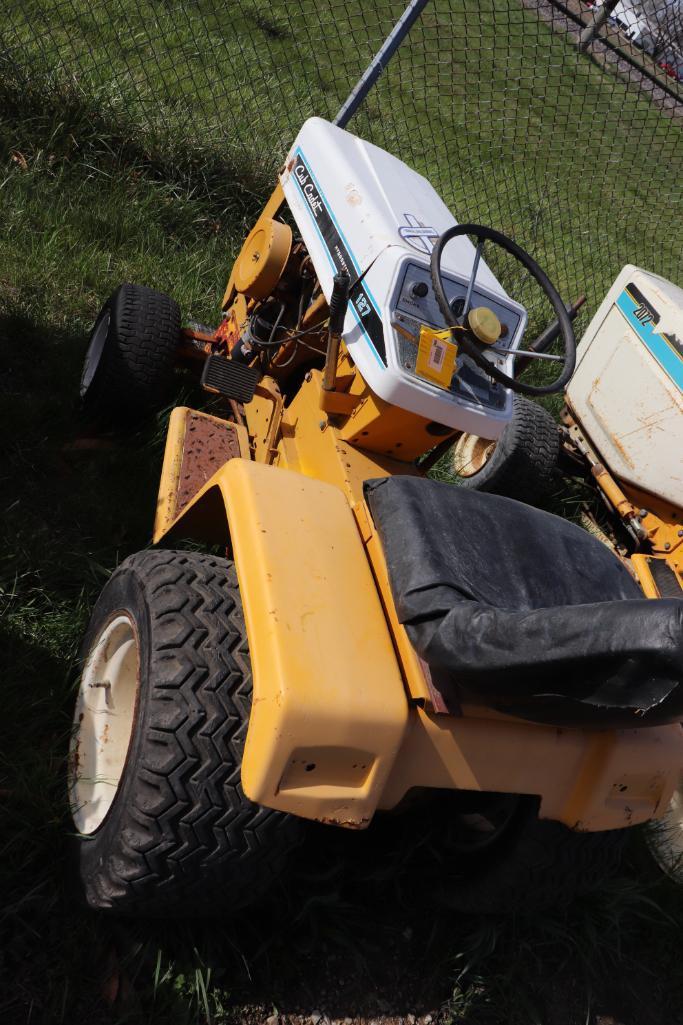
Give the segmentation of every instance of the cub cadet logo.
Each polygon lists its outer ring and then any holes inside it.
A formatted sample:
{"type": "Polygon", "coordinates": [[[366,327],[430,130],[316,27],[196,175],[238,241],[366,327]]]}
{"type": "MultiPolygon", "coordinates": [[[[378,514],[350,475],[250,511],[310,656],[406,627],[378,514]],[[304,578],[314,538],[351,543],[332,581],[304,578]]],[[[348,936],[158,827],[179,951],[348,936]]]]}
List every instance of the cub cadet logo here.
{"type": "Polygon", "coordinates": [[[404,216],[406,223],[398,227],[398,232],[401,238],[405,241],[413,248],[424,253],[430,254],[435,244],[439,237],[439,233],[432,227],[426,226],[414,215],[406,212],[404,216]]]}
{"type": "Polygon", "coordinates": [[[299,183],[307,201],[312,210],[315,215],[323,209],[323,204],[310,178],[310,176],[304,164],[300,162],[295,166],[294,173],[299,183]]]}

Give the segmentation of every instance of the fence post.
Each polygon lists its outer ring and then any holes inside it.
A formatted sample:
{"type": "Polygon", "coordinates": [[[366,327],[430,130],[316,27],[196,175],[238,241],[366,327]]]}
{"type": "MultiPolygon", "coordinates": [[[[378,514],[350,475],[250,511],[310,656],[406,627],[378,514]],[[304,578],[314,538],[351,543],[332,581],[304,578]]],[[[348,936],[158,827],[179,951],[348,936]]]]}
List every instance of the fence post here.
{"type": "Polygon", "coordinates": [[[606,0],[590,18],[585,27],[580,34],[577,44],[577,47],[580,52],[585,52],[592,41],[598,33],[599,29],[603,26],[612,12],[621,0],[606,0]]]}
{"type": "Polygon", "coordinates": [[[410,0],[409,4],[378,52],[344,103],[333,122],[337,126],[344,128],[370,91],[393,56],[428,3],[428,0],[410,0]]]}

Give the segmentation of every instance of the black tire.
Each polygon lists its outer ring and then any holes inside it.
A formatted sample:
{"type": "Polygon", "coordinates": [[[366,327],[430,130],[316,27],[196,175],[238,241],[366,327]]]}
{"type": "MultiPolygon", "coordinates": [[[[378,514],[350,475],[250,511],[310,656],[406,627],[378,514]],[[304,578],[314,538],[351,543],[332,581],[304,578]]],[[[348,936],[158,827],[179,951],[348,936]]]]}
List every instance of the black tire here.
{"type": "Polygon", "coordinates": [[[538,800],[522,797],[516,815],[502,834],[489,848],[476,851],[470,856],[454,853],[440,879],[440,900],[448,906],[462,912],[476,914],[500,914],[541,910],[567,905],[575,898],[597,891],[609,877],[617,873],[629,835],[628,829],[591,833],[572,831],[560,823],[538,818],[538,800]]]}
{"type": "Polygon", "coordinates": [[[299,819],[251,803],[242,792],[240,770],[251,705],[252,681],[246,634],[234,565],[227,560],[203,554],[152,550],[129,557],[110,578],[96,603],[81,652],[85,657],[108,622],[124,612],[136,626],[139,653],[138,694],[130,743],[117,793],[101,824],[89,836],[75,838],[80,885],[88,906],[121,914],[162,917],[232,912],[261,896],[283,868],[288,853],[301,839],[303,824],[299,819]]]}
{"type": "Polygon", "coordinates": [[[473,490],[497,494],[531,504],[542,502],[552,490],[556,476],[560,443],[558,425],[546,409],[522,396],[515,395],[512,418],[481,469],[469,476],[458,475],[458,484],[473,490]]]}
{"type": "Polygon", "coordinates": [[[180,311],[176,302],[167,295],[141,285],[122,284],[104,305],[90,334],[80,385],[80,398],[86,419],[103,426],[125,426],[137,423],[146,416],[162,407],[170,387],[180,336],[180,311]]]}

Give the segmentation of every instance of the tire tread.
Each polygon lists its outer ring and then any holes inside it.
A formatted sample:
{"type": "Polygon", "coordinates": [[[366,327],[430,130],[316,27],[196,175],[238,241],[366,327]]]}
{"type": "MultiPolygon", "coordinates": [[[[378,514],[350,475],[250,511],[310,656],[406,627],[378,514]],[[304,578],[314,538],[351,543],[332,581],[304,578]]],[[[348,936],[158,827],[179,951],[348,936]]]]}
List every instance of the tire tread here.
{"type": "MultiPolygon", "coordinates": [[[[164,642],[153,646],[149,687],[141,720],[145,735],[137,765],[131,767],[134,778],[124,795],[128,799],[108,831],[106,818],[95,836],[107,832],[105,851],[86,880],[86,896],[89,906],[145,915],[200,913],[235,908],[264,890],[282,869],[286,856],[299,839],[300,821],[250,802],[241,790],[240,769],[253,691],[247,641],[234,566],[228,560],[205,554],[150,550],[128,558],[113,575],[134,574],[142,584],[147,600],[152,639],[162,633],[164,642]]],[[[90,842],[82,843],[86,855],[90,842]]]]}
{"type": "Polygon", "coordinates": [[[92,381],[83,399],[84,412],[92,419],[105,422],[134,421],[159,408],[164,400],[170,385],[181,328],[180,308],[171,297],[146,286],[124,283],[113,294],[103,308],[100,317],[108,311],[111,319],[103,352],[92,381]]]}
{"type": "Polygon", "coordinates": [[[531,504],[541,503],[552,490],[557,468],[560,443],[558,425],[546,408],[519,395],[515,395],[512,419],[504,431],[489,460],[477,474],[459,479],[460,485],[471,489],[495,494],[531,504]]]}

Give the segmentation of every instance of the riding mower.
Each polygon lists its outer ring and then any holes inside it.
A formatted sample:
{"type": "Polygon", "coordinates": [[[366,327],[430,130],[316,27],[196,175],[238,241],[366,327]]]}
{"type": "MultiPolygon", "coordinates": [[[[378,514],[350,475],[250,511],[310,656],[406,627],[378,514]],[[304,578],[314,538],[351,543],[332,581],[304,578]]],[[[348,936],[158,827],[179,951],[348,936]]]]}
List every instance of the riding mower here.
{"type": "MultiPolygon", "coordinates": [[[[311,118],[298,133],[275,188],[231,269],[218,328],[182,327],[176,302],[151,289],[125,284],[106,303],[91,334],[80,388],[86,414],[124,424],[161,405],[175,366],[190,367],[214,403],[210,411],[180,406],[170,416],[151,548],[126,559],[105,584],[86,633],[70,755],[69,788],[82,886],[89,905],[123,914],[161,915],[237,909],[264,892],[311,820],[357,831],[447,794],[433,814],[452,816],[456,842],[443,867],[452,906],[474,912],[556,902],[593,889],[615,868],[629,827],[664,816],[677,792],[683,764],[683,602],[680,596],[647,598],[622,559],[581,527],[518,500],[430,479],[428,470],[463,435],[495,441],[511,429],[517,398],[561,392],[570,380],[577,356],[570,314],[548,276],[516,242],[490,227],[458,223],[427,181],[396,158],[323,119],[311,118]],[[494,270],[509,260],[549,302],[551,320],[535,343],[524,344],[529,309],[507,292],[494,270]],[[533,384],[514,368],[535,358],[555,379],[533,384]]],[[[587,362],[595,346],[588,336],[567,399],[578,416],[583,382],[610,379],[587,362]]],[[[665,492],[650,507],[674,549],[669,523],[679,492],[665,492]]],[[[593,324],[622,316],[609,295],[593,324]]],[[[581,452],[585,433],[567,420],[571,443],[581,452]]],[[[637,537],[651,522],[641,515],[628,521],[637,537]]],[[[629,485],[628,502],[645,508],[648,499],[629,485]]]]}

